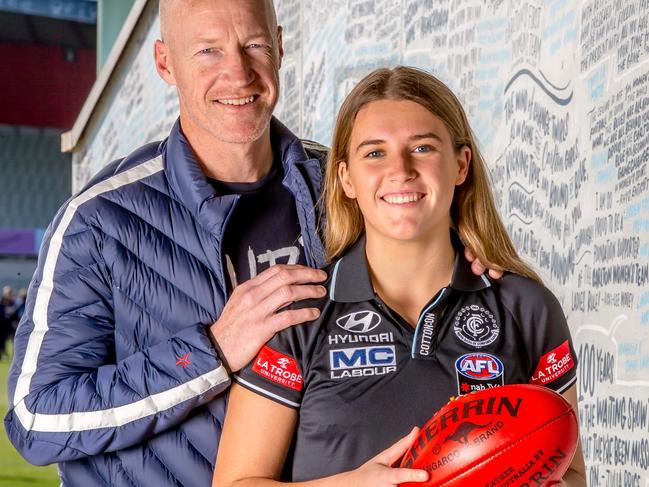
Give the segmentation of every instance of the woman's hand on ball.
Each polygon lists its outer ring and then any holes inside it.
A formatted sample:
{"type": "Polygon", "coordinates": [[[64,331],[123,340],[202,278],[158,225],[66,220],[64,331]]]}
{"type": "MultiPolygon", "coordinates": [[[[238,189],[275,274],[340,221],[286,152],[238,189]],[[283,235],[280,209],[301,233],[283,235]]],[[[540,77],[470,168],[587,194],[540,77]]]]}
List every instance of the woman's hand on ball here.
{"type": "Polygon", "coordinates": [[[404,468],[394,468],[390,466],[401,458],[414,442],[419,432],[419,428],[415,427],[408,435],[402,438],[394,444],[355,470],[339,475],[341,485],[352,487],[391,487],[408,482],[419,483],[428,481],[429,474],[424,470],[420,470],[404,468]]]}

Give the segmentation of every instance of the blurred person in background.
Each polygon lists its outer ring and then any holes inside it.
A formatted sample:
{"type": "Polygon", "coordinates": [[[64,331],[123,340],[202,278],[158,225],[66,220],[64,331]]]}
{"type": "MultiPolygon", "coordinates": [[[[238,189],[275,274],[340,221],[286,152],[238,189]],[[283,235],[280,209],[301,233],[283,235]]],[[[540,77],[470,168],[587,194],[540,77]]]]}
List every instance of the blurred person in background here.
{"type": "Polygon", "coordinates": [[[13,288],[8,285],[3,287],[1,299],[0,300],[0,360],[4,360],[7,352],[7,342],[12,337],[14,329],[14,321],[15,321],[18,304],[15,298],[13,288]]]}

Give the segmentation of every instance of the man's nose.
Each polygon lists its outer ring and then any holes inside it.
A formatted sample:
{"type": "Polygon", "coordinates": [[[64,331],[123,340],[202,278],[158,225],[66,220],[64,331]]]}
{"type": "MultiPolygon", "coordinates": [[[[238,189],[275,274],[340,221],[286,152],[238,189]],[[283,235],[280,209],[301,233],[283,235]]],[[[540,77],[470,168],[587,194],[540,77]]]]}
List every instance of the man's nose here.
{"type": "Polygon", "coordinates": [[[253,79],[253,73],[250,64],[250,60],[245,51],[239,48],[240,49],[233,49],[227,54],[226,61],[224,68],[224,75],[228,80],[237,86],[247,86],[253,79]]]}

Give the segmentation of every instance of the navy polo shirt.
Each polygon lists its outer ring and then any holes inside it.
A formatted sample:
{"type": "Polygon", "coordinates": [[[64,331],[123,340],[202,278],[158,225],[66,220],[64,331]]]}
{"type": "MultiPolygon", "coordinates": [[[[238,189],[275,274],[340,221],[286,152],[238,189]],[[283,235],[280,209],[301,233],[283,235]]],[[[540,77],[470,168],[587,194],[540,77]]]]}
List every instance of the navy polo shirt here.
{"type": "Polygon", "coordinates": [[[454,236],[456,259],[451,283],[433,296],[421,312],[415,329],[387,306],[373,290],[365,256],[365,242],[362,238],[340,259],[328,267],[328,297],[298,303],[321,308],[321,315],[316,321],[286,329],[271,339],[254,360],[234,378],[239,384],[285,406],[300,409],[293,445],[286,461],[284,480],[298,481],[314,479],[356,468],[409,432],[414,425],[423,426],[433,414],[453,397],[473,391],[513,383],[536,383],[561,393],[576,381],[576,359],[565,317],[557,300],[544,286],[528,278],[509,273],[497,281],[473,274],[458,239],[454,236]]]}

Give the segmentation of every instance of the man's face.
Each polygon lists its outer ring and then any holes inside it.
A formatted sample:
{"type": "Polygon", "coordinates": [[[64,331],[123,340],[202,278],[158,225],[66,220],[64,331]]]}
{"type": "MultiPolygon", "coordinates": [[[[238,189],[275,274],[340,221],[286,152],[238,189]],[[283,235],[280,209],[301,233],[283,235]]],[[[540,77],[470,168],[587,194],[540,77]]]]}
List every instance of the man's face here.
{"type": "Polygon", "coordinates": [[[199,137],[206,141],[212,138],[229,143],[248,143],[259,139],[266,131],[278,97],[279,81],[278,72],[282,55],[281,29],[276,27],[270,7],[265,0],[187,0],[174,2],[166,19],[164,43],[156,44],[156,64],[160,73],[166,81],[177,86],[183,130],[188,137],[199,137]]]}

